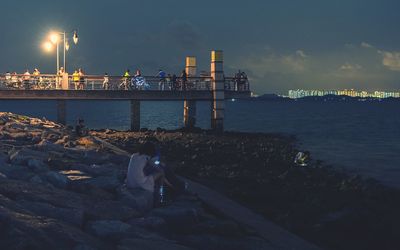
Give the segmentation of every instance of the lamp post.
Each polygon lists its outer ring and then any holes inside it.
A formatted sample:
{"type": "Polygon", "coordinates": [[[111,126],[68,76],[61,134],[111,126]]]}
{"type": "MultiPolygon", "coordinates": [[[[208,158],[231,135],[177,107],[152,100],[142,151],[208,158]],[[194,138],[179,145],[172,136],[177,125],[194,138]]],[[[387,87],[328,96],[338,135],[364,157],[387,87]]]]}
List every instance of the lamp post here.
{"type": "MultiPolygon", "coordinates": [[[[52,45],[56,45],[57,54],[56,52],[57,60],[57,69],[56,73],[58,74],[58,73],[60,69],[60,59],[59,52],[60,54],[59,48],[60,40],[62,40],[63,44],[63,67],[65,72],[66,70],[66,54],[70,47],[68,42],[67,35],[68,33],[64,31],[65,32],[52,32],[49,37],[49,41],[52,43],[46,42],[45,41],[44,48],[49,51],[52,49],[52,45]],[[59,37],[62,36],[62,38],[59,37]]],[[[78,35],[76,30],[74,30],[70,33],[73,33],[73,38],[74,44],[78,44],[78,35]]]]}

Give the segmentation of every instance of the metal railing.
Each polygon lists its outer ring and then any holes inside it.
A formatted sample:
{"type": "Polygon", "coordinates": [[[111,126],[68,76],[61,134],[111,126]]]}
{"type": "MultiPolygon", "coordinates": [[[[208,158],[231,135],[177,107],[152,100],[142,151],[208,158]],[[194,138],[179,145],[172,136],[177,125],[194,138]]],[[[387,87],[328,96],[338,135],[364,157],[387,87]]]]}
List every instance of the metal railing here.
{"type": "MultiPolygon", "coordinates": [[[[192,77],[188,77],[184,79],[180,77],[170,77],[162,78],[154,76],[147,76],[133,77],[87,75],[79,77],[68,75],[68,90],[151,90],[174,91],[197,90],[211,90],[212,79],[210,76],[192,77]]],[[[66,79],[60,76],[49,74],[32,75],[18,74],[0,74],[0,90],[14,89],[29,90],[55,90],[62,89],[63,83],[66,79]]],[[[249,91],[249,81],[247,79],[240,79],[233,77],[225,77],[225,89],[228,91],[249,91]]]]}

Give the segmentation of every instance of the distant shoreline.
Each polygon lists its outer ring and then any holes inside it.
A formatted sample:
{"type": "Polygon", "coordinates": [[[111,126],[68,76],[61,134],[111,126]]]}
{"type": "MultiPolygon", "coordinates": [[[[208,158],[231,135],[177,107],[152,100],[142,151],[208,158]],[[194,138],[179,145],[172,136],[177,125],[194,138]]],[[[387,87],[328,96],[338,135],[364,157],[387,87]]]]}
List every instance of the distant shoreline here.
{"type": "Polygon", "coordinates": [[[363,97],[339,96],[335,95],[315,96],[311,96],[294,99],[288,97],[284,97],[279,95],[273,94],[264,94],[264,95],[253,97],[247,99],[245,100],[266,101],[286,101],[290,102],[301,101],[334,101],[343,102],[343,101],[350,102],[357,101],[380,102],[395,102],[400,101],[400,98],[395,98],[391,97],[387,98],[363,97]]]}

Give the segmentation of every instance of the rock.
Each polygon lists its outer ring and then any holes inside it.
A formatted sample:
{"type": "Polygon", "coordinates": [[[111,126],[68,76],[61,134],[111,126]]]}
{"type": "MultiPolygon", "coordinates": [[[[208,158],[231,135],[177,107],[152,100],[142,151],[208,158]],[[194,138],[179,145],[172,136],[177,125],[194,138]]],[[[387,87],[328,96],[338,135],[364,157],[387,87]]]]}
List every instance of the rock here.
{"type": "Polygon", "coordinates": [[[101,164],[105,163],[109,161],[109,155],[107,154],[102,153],[94,151],[95,150],[89,150],[84,153],[84,157],[82,160],[83,163],[91,165],[92,164],[101,164]]]}
{"type": "Polygon", "coordinates": [[[7,176],[4,174],[0,172],[0,180],[3,179],[7,179],[7,176]]]}
{"type": "Polygon", "coordinates": [[[153,208],[153,193],[150,192],[142,189],[137,188],[135,189],[128,189],[125,187],[121,187],[117,190],[118,192],[118,199],[124,204],[138,211],[143,213],[147,212],[153,208]]]}
{"type": "Polygon", "coordinates": [[[91,186],[102,189],[112,192],[115,192],[117,188],[119,188],[122,184],[122,183],[117,177],[113,176],[99,176],[101,177],[89,178],[74,181],[74,185],[80,185],[91,186]]]}
{"type": "Polygon", "coordinates": [[[146,228],[147,229],[154,231],[165,231],[163,230],[168,228],[166,226],[166,222],[163,218],[152,216],[148,216],[150,217],[146,217],[130,219],[127,223],[133,226],[146,228]]]}
{"type": "Polygon", "coordinates": [[[65,188],[66,188],[69,182],[69,179],[64,175],[60,173],[53,171],[49,171],[44,175],[47,181],[56,187],[64,189],[65,188]]]}
{"type": "Polygon", "coordinates": [[[94,248],[100,248],[101,246],[100,242],[91,236],[74,227],[57,220],[37,216],[21,212],[17,213],[12,209],[0,205],[1,228],[4,229],[0,235],[0,249],[70,249],[81,244],[93,247],[94,248]]]}
{"type": "Polygon", "coordinates": [[[150,216],[154,216],[163,218],[167,223],[171,230],[179,231],[184,231],[191,228],[194,225],[199,222],[199,217],[198,213],[196,209],[190,208],[171,206],[163,207],[154,209],[150,212],[150,216]]]}
{"type": "Polygon", "coordinates": [[[186,250],[193,249],[178,244],[172,241],[163,240],[141,239],[125,239],[120,242],[120,243],[117,249],[120,250],[140,249],[141,250],[153,250],[157,249],[170,250],[186,250]]]}
{"type": "Polygon", "coordinates": [[[33,177],[34,174],[30,171],[27,167],[19,165],[1,164],[0,165],[0,172],[7,176],[8,178],[13,179],[26,181],[33,177]]]}
{"type": "Polygon", "coordinates": [[[123,234],[128,232],[131,227],[130,225],[117,220],[100,220],[96,221],[93,221],[88,223],[86,227],[86,231],[98,237],[113,238],[118,238],[123,236],[123,234]]]}
{"type": "Polygon", "coordinates": [[[124,205],[122,202],[109,200],[99,200],[101,201],[94,202],[89,206],[85,209],[87,217],[92,220],[127,220],[132,218],[136,218],[142,216],[143,214],[136,210],[124,205]]]}
{"type": "Polygon", "coordinates": [[[42,161],[35,159],[29,159],[27,163],[28,167],[33,171],[37,173],[40,172],[44,172],[49,170],[49,167],[42,161]]]}
{"type": "Polygon", "coordinates": [[[47,160],[49,156],[49,154],[44,152],[37,151],[26,148],[23,149],[9,152],[9,157],[12,164],[25,165],[27,164],[30,159],[34,159],[43,161],[43,162],[47,160]]]}
{"type": "Polygon", "coordinates": [[[25,209],[32,212],[37,215],[50,218],[57,219],[76,226],[81,227],[83,223],[83,210],[76,209],[72,209],[56,207],[52,205],[47,203],[37,202],[33,202],[22,200],[17,203],[25,209]]]}

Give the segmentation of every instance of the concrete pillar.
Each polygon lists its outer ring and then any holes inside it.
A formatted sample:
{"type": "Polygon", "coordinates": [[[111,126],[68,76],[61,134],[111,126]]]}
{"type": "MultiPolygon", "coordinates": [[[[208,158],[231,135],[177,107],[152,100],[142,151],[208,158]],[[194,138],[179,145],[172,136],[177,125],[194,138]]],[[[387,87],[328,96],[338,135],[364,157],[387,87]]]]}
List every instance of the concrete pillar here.
{"type": "Polygon", "coordinates": [[[66,125],[66,115],[67,117],[66,108],[66,100],[57,100],[57,122],[61,124],[66,125]]]}
{"type": "Polygon", "coordinates": [[[69,80],[68,73],[64,73],[62,76],[61,83],[61,89],[64,90],[68,90],[69,88],[69,80]]]}
{"type": "MultiPolygon", "coordinates": [[[[191,128],[195,127],[196,123],[196,101],[192,100],[184,100],[184,126],[187,128],[191,128]]],[[[194,57],[188,56],[190,57],[186,57],[186,72],[188,77],[195,77],[197,73],[197,66],[196,57],[194,57]]],[[[191,84],[196,84],[195,82],[191,82],[191,84]]]]}
{"type": "Polygon", "coordinates": [[[195,77],[197,73],[197,66],[196,57],[195,57],[190,56],[186,57],[186,73],[188,77],[195,77]]]}
{"type": "Polygon", "coordinates": [[[212,94],[213,98],[212,102],[211,123],[211,128],[218,132],[223,132],[224,128],[224,122],[225,100],[224,80],[223,59],[223,51],[219,50],[211,51],[211,66],[212,88],[212,94]]]}
{"type": "Polygon", "coordinates": [[[130,103],[130,110],[131,126],[131,130],[134,131],[139,131],[140,129],[140,101],[138,100],[131,100],[130,103]]]}
{"type": "Polygon", "coordinates": [[[196,123],[196,101],[192,100],[185,100],[184,103],[184,126],[187,128],[191,128],[195,127],[196,123]]]}

